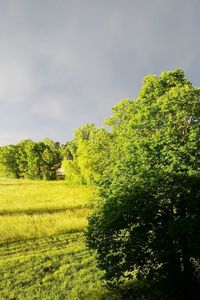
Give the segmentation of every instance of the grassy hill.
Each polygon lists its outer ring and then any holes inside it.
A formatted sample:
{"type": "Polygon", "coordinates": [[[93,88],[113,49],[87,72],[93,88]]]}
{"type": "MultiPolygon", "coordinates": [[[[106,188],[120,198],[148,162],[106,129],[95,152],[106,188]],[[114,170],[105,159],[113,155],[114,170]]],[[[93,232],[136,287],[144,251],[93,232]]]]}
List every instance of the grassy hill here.
{"type": "Polygon", "coordinates": [[[83,231],[87,223],[87,217],[92,211],[91,197],[93,190],[85,187],[78,188],[67,187],[64,181],[51,181],[49,182],[39,181],[4,179],[0,179],[0,290],[0,299],[68,299],[72,300],[85,299],[120,299],[106,290],[101,280],[102,273],[96,267],[95,257],[89,253],[85,246],[84,242],[83,231]]]}

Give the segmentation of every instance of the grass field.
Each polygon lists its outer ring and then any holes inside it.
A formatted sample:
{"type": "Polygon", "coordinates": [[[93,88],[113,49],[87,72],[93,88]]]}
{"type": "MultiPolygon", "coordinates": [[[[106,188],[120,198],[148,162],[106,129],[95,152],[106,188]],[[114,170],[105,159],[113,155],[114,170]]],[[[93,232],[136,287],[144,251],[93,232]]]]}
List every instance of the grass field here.
{"type": "Polygon", "coordinates": [[[49,236],[62,233],[82,231],[86,225],[87,221],[87,217],[91,211],[91,205],[90,198],[92,194],[92,190],[86,187],[78,188],[67,187],[64,181],[45,181],[11,180],[0,179],[0,242],[8,242],[18,240],[49,236]]]}
{"type": "Polygon", "coordinates": [[[52,181],[48,182],[40,181],[0,179],[0,299],[67,299],[71,300],[92,299],[120,299],[115,294],[109,293],[103,285],[101,278],[102,273],[97,269],[94,256],[89,253],[85,246],[83,234],[83,231],[87,223],[87,217],[92,211],[91,197],[93,193],[92,189],[79,187],[67,187],[64,181],[52,181]]]}

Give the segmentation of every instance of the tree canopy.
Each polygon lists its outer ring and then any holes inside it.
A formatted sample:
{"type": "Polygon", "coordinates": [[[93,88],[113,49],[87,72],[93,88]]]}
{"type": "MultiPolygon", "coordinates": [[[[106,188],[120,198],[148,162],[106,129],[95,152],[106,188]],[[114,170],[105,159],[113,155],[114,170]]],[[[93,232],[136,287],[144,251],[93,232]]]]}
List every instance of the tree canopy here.
{"type": "Polygon", "coordinates": [[[179,293],[182,288],[185,295],[191,294],[195,287],[199,286],[199,269],[197,268],[200,258],[200,157],[199,149],[200,122],[200,89],[194,87],[185,77],[183,71],[178,69],[172,72],[163,72],[160,77],[149,75],[144,80],[144,84],[137,98],[133,102],[127,99],[123,100],[114,107],[112,116],[106,122],[112,129],[111,134],[113,138],[110,148],[110,158],[99,185],[102,199],[99,206],[89,220],[89,224],[86,235],[89,247],[96,250],[99,265],[105,272],[106,279],[111,282],[122,281],[136,277],[146,282],[151,286],[155,284],[163,284],[168,293],[179,293]]]}
{"type": "Polygon", "coordinates": [[[66,148],[67,152],[63,161],[62,166],[64,170],[67,183],[74,184],[87,184],[91,185],[95,184],[100,180],[102,175],[108,164],[110,154],[109,150],[112,139],[111,135],[103,128],[96,128],[94,124],[86,124],[81,127],[75,131],[74,135],[73,140],[68,143],[66,148]]]}
{"type": "Polygon", "coordinates": [[[31,140],[24,140],[20,141],[17,145],[10,145],[4,146],[0,148],[0,176],[19,178],[40,179],[56,179],[56,170],[61,164],[62,156],[59,143],[53,141],[49,139],[45,139],[39,142],[34,142],[31,140]]]}

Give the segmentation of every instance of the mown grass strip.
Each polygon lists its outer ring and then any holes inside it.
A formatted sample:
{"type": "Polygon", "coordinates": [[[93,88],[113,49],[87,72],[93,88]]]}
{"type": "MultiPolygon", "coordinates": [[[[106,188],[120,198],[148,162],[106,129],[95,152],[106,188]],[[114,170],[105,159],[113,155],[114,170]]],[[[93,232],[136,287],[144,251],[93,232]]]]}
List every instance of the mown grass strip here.
{"type": "Polygon", "coordinates": [[[97,269],[95,259],[85,248],[83,234],[79,233],[73,234],[64,234],[53,237],[17,242],[1,245],[0,248],[2,254],[0,258],[5,258],[0,260],[0,276],[2,279],[0,282],[0,292],[2,299],[46,299],[50,300],[59,299],[70,299],[74,300],[89,299],[118,299],[111,296],[103,286],[101,280],[102,272],[97,269]],[[11,255],[4,255],[4,250],[7,254],[7,247],[11,249],[15,249],[15,253],[11,255]],[[37,244],[37,247],[33,245],[37,244]]]}

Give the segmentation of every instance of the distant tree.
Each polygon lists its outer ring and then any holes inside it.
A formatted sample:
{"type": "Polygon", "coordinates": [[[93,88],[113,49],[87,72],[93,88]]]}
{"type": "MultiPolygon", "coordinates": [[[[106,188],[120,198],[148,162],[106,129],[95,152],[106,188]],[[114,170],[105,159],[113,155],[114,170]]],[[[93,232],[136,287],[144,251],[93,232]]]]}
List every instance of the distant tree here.
{"type": "MultiPolygon", "coordinates": [[[[124,100],[114,107],[113,114],[106,122],[112,127],[113,140],[109,162],[100,182],[100,193],[103,199],[96,211],[90,219],[86,235],[89,247],[96,250],[99,267],[106,271],[106,280],[113,282],[118,282],[136,277],[145,281],[150,288],[157,284],[166,296],[181,292],[180,299],[196,299],[193,293],[199,286],[199,270],[197,266],[200,260],[200,144],[200,89],[196,88],[186,79],[182,70],[176,70],[172,72],[163,72],[160,77],[151,74],[145,78],[144,85],[135,101],[124,100]]],[[[154,294],[154,299],[161,299],[161,294],[156,298],[154,294]]]]}
{"type": "Polygon", "coordinates": [[[74,134],[72,141],[69,142],[64,152],[68,154],[67,155],[64,159],[62,165],[63,171],[64,169],[65,176],[67,183],[72,184],[86,184],[86,181],[81,171],[81,169],[79,163],[79,159],[80,151],[78,151],[78,149],[83,141],[88,141],[90,134],[90,132],[94,126],[93,124],[86,124],[81,128],[77,129],[74,134]]]}
{"type": "Polygon", "coordinates": [[[110,146],[112,142],[112,136],[105,129],[101,128],[97,129],[96,127],[91,128],[89,138],[86,140],[81,140],[78,146],[77,152],[78,156],[78,163],[80,167],[81,173],[88,184],[95,184],[100,181],[103,174],[106,169],[109,162],[110,152],[110,146]]]}
{"type": "Polygon", "coordinates": [[[17,178],[19,175],[19,170],[18,166],[16,162],[16,158],[15,158],[17,151],[17,147],[13,145],[9,145],[1,147],[0,148],[0,176],[6,177],[17,178]]]}
{"type": "Polygon", "coordinates": [[[27,155],[27,167],[28,165],[27,171],[24,176],[30,179],[42,179],[41,169],[40,166],[42,163],[41,158],[41,154],[44,150],[44,147],[39,143],[31,141],[29,141],[25,146],[25,151],[27,155]]]}
{"type": "Polygon", "coordinates": [[[16,160],[19,170],[19,177],[21,178],[25,178],[28,171],[28,165],[27,158],[26,145],[31,142],[33,142],[29,139],[25,140],[21,140],[20,142],[18,142],[16,146],[17,146],[16,160]]]}
{"type": "Polygon", "coordinates": [[[45,179],[49,180],[51,179],[55,179],[56,175],[56,170],[61,164],[61,157],[59,149],[59,145],[49,139],[45,139],[45,140],[38,142],[33,142],[31,141],[25,145],[25,152],[27,155],[27,171],[25,175],[25,177],[27,177],[33,179],[45,179]]]}
{"type": "MultiPolygon", "coordinates": [[[[48,180],[56,178],[56,171],[61,165],[61,161],[62,161],[60,149],[60,144],[49,139],[45,139],[39,142],[34,142],[29,139],[27,140],[23,140],[18,143],[15,147],[15,154],[16,155],[12,156],[13,166],[16,165],[17,167],[17,176],[21,178],[38,179],[44,179],[48,180]]],[[[9,169],[7,165],[5,165],[5,169],[9,169]]],[[[4,171],[5,177],[6,175],[4,171]]]]}
{"type": "Polygon", "coordinates": [[[68,141],[67,143],[61,145],[60,148],[60,153],[62,161],[64,159],[72,159],[72,155],[68,147],[68,143],[69,145],[68,141]]]}
{"type": "Polygon", "coordinates": [[[61,162],[62,158],[60,150],[60,144],[49,139],[44,139],[41,143],[45,144],[44,145],[44,149],[41,156],[41,171],[43,179],[55,179],[56,177],[56,170],[61,166],[61,162]]]}
{"type": "Polygon", "coordinates": [[[67,184],[77,185],[81,185],[85,184],[85,182],[83,176],[82,176],[80,171],[80,167],[79,167],[76,159],[68,160],[69,159],[64,159],[62,163],[62,168],[64,171],[65,177],[65,181],[66,179],[67,184]]]}
{"type": "Polygon", "coordinates": [[[63,162],[62,166],[64,170],[67,182],[83,184],[93,184],[99,180],[106,166],[108,160],[109,154],[109,144],[111,141],[111,135],[102,128],[97,129],[94,124],[86,124],[82,126],[83,127],[75,131],[73,141],[69,142],[65,150],[65,158],[63,162]]]}

